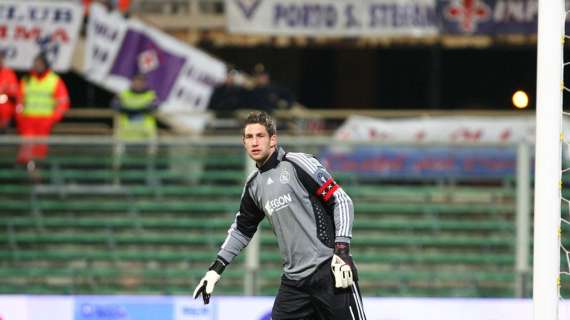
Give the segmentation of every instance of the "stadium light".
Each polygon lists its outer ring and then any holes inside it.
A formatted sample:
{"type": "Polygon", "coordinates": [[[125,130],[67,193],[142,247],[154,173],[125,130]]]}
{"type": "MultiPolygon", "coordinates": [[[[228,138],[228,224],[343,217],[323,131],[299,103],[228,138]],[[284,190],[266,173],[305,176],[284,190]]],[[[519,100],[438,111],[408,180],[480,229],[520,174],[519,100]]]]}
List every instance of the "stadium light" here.
{"type": "Polygon", "coordinates": [[[515,107],[519,109],[523,109],[528,107],[529,100],[528,96],[526,92],[521,90],[517,90],[512,96],[512,102],[515,107]]]}

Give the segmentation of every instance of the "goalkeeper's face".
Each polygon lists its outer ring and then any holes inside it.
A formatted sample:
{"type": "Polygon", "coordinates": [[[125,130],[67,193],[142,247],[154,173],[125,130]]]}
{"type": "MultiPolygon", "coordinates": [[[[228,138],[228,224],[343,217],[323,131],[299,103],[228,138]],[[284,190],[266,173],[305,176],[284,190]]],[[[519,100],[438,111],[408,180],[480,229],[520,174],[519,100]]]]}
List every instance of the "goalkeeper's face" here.
{"type": "Polygon", "coordinates": [[[270,136],[266,128],[260,124],[254,123],[252,124],[248,124],[244,129],[243,143],[247,153],[259,165],[263,164],[268,159],[275,149],[277,143],[277,139],[276,135],[270,136]]]}

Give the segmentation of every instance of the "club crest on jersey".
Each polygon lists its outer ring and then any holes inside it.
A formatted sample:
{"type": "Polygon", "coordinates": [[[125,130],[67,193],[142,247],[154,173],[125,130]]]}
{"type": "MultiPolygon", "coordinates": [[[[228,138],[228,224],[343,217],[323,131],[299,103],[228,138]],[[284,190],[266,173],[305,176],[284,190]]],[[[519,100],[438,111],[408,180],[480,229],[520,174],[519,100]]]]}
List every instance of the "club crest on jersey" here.
{"type": "Polygon", "coordinates": [[[318,179],[319,183],[326,183],[329,178],[331,177],[325,170],[319,169],[316,174],[316,175],[318,179]]]}
{"type": "Polygon", "coordinates": [[[282,195],[275,198],[271,200],[266,201],[266,203],[264,207],[267,215],[271,216],[273,213],[288,207],[292,200],[290,193],[285,194],[287,195],[282,195]]]}
{"type": "Polygon", "coordinates": [[[286,170],[282,170],[280,174],[280,175],[279,179],[282,184],[285,184],[289,182],[290,180],[290,175],[288,171],[286,170]]]}

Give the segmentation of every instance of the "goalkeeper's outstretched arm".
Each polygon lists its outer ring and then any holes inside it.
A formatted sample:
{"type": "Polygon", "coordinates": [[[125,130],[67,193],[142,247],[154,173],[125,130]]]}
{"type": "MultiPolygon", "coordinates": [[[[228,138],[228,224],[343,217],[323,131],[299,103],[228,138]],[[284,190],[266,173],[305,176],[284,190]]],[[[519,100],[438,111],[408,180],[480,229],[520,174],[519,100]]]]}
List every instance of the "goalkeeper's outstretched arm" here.
{"type": "Polygon", "coordinates": [[[237,255],[246,247],[257,230],[259,224],[264,217],[264,213],[255,203],[249,191],[251,177],[246,184],[241,198],[240,209],[236,214],[235,219],[229,230],[226,238],[219,251],[215,260],[204,277],[203,277],[194,291],[194,299],[202,294],[204,303],[208,304],[216,283],[220,278],[226,266],[230,264],[237,255]]]}

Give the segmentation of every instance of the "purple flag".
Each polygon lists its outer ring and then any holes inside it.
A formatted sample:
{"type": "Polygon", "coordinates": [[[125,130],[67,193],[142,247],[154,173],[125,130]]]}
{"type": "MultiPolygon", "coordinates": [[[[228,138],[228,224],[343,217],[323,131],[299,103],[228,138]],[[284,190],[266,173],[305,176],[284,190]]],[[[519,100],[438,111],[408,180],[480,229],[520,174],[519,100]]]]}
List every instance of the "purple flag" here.
{"type": "Polygon", "coordinates": [[[185,62],[185,57],[179,56],[165,50],[149,37],[143,33],[136,31],[128,30],[109,74],[130,78],[137,73],[145,73],[149,87],[155,90],[160,101],[163,101],[167,99],[181,69],[185,62]]]}

